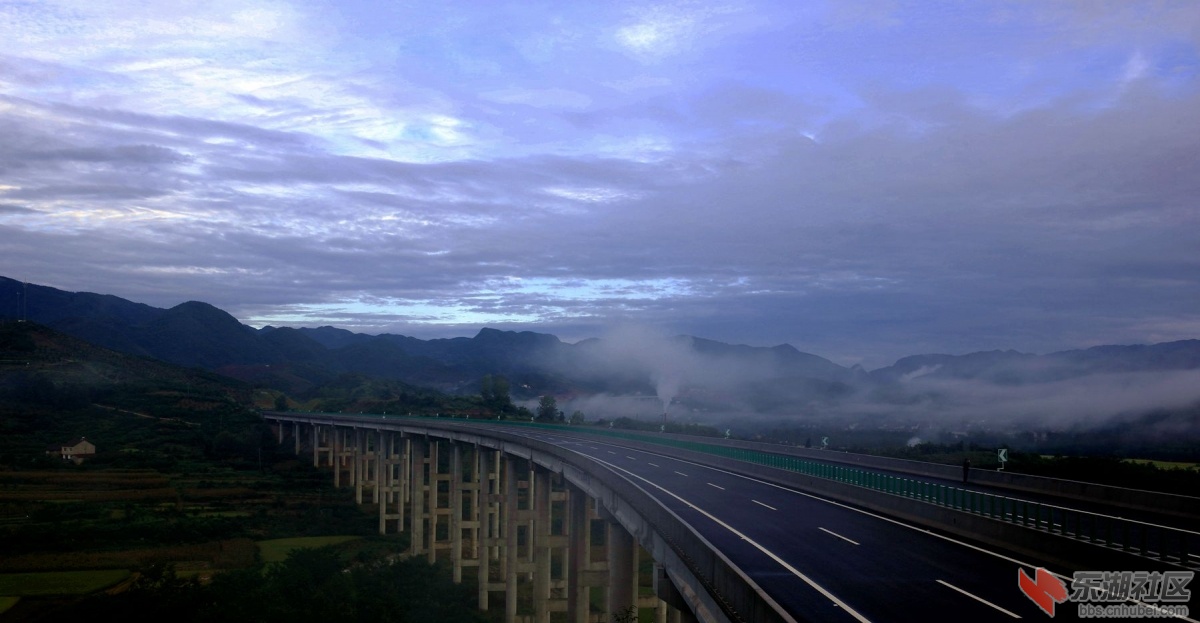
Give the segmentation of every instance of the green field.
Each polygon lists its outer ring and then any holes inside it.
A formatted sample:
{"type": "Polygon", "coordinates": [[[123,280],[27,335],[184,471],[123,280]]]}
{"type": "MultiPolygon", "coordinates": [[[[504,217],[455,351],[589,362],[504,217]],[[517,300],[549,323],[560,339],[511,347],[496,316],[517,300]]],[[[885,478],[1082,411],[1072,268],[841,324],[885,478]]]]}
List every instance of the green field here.
{"type": "Polygon", "coordinates": [[[1163,461],[1144,459],[1123,459],[1127,462],[1141,464],[1149,464],[1161,469],[1173,469],[1194,470],[1200,468],[1200,464],[1192,462],[1163,461]]]}
{"type": "Polygon", "coordinates": [[[331,545],[336,545],[361,538],[357,536],[325,536],[321,537],[305,537],[276,539],[258,542],[261,558],[265,562],[280,562],[286,559],[289,552],[295,549],[306,548],[316,548],[331,545]]]}
{"type": "Polygon", "coordinates": [[[0,596],[0,615],[14,606],[20,599],[20,597],[14,596],[0,596]]]}
{"type": "Polygon", "coordinates": [[[0,574],[0,595],[13,596],[84,595],[94,592],[117,583],[127,578],[131,573],[126,570],[101,570],[97,571],[70,571],[56,572],[0,574]]]}

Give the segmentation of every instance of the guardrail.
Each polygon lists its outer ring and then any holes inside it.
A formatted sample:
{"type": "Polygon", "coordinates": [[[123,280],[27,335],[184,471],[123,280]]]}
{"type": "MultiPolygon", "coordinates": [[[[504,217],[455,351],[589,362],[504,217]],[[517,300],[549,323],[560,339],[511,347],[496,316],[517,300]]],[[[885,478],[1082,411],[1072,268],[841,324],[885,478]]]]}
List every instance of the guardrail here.
{"type": "Polygon", "coordinates": [[[674,439],[663,439],[609,430],[588,432],[713,455],[847,484],[923,502],[1130,553],[1163,562],[1189,568],[1200,568],[1200,532],[999,495],[861,469],[801,459],[792,456],[720,445],[674,439]]]}
{"type": "MultiPolygon", "coordinates": [[[[970,483],[1010,491],[1009,496],[1028,493],[1045,495],[1157,514],[1191,522],[1191,525],[1200,525],[1200,497],[1135,489],[1095,483],[998,470],[974,468],[970,469],[970,483]]],[[[895,474],[938,479],[954,482],[961,477],[961,466],[896,458],[732,439],[719,440],[720,445],[770,452],[826,463],[835,463],[868,470],[879,470],[895,474]]],[[[661,433],[663,437],[695,441],[695,436],[661,433]]],[[[1166,521],[1168,525],[1190,525],[1166,521]]]]}

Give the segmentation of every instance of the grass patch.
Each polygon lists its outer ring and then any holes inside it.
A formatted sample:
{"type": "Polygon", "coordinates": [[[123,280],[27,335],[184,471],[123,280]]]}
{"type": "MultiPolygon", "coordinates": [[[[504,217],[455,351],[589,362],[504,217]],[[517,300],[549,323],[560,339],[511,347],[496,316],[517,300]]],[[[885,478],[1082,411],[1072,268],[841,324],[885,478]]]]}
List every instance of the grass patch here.
{"type": "Polygon", "coordinates": [[[95,569],[128,569],[154,564],[174,563],[185,569],[200,564],[202,568],[219,569],[245,568],[255,564],[258,551],[256,544],[248,539],[231,539],[193,544],[105,551],[51,552],[39,552],[14,555],[0,558],[0,571],[32,573],[36,572],[95,569]]]}
{"type": "Polygon", "coordinates": [[[325,546],[341,544],[353,540],[363,538],[358,536],[320,536],[316,537],[304,537],[277,539],[258,542],[262,562],[282,562],[292,550],[303,548],[316,548],[325,546]]]}
{"type": "Polygon", "coordinates": [[[126,570],[99,570],[95,571],[72,571],[37,573],[0,574],[0,595],[15,596],[80,595],[89,594],[117,583],[127,578],[131,573],[126,570]]]}
{"type": "Polygon", "coordinates": [[[1166,461],[1143,459],[1124,459],[1124,462],[1139,464],[1148,464],[1164,470],[1172,469],[1193,470],[1200,468],[1200,463],[1190,462],[1166,461]]]}
{"type": "Polygon", "coordinates": [[[0,615],[14,606],[20,601],[20,597],[16,596],[0,596],[0,615]]]}

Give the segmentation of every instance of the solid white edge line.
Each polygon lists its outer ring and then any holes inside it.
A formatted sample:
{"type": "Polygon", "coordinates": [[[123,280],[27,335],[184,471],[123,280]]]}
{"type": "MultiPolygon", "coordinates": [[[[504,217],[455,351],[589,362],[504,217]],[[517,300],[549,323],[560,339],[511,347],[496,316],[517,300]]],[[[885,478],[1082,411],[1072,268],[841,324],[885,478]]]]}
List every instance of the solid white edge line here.
{"type": "Polygon", "coordinates": [[[827,529],[823,527],[818,527],[818,529],[827,533],[831,535],[846,541],[854,545],[859,545],[861,544],[844,536],[827,529]]]}
{"type": "Polygon", "coordinates": [[[769,509],[773,511],[777,511],[778,509],[757,500],[752,499],[752,503],[753,502],[769,509]]]}
{"type": "Polygon", "coordinates": [[[1020,619],[1023,618],[1019,615],[990,602],[967,591],[942,580],[938,579],[937,582],[945,586],[961,593],[1006,614],[1013,618],[1020,619]]]}
{"type": "Polygon", "coordinates": [[[710,482],[709,481],[708,485],[723,491],[726,490],[725,487],[720,486],[710,482]]]}

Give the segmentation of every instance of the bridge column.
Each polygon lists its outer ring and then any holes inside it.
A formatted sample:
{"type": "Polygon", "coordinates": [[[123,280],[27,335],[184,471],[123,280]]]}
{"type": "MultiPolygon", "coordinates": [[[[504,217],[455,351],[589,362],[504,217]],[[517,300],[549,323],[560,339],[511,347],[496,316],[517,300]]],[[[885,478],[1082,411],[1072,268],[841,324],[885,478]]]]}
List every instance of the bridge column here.
{"type": "Polygon", "coordinates": [[[480,541],[483,536],[483,521],[486,514],[482,512],[481,505],[486,495],[487,478],[485,460],[485,452],[480,446],[474,445],[471,452],[472,478],[471,486],[464,487],[468,494],[465,501],[470,507],[467,520],[463,523],[470,536],[469,558],[475,561],[475,565],[483,565],[486,557],[483,553],[480,541]]]}
{"type": "Polygon", "coordinates": [[[371,443],[375,438],[375,431],[355,427],[354,431],[353,476],[357,504],[363,504],[363,492],[365,487],[370,487],[373,495],[373,502],[378,502],[376,475],[372,472],[375,461],[376,447],[371,443]]]}
{"type": "Polygon", "coordinates": [[[355,490],[355,495],[356,503],[362,505],[362,494],[363,476],[361,472],[362,460],[364,455],[363,448],[364,437],[362,429],[355,427],[352,430],[352,448],[350,452],[350,457],[352,462],[350,470],[350,478],[355,490]]]}
{"type": "Polygon", "coordinates": [[[300,439],[301,435],[301,423],[297,421],[292,423],[294,442],[294,454],[299,456],[301,448],[301,443],[300,439]]]}
{"type": "Polygon", "coordinates": [[[517,610],[518,566],[518,527],[519,521],[518,504],[519,484],[517,478],[517,467],[515,458],[504,457],[504,481],[505,486],[503,507],[505,516],[504,527],[505,541],[501,560],[503,572],[505,576],[505,623],[515,623],[517,610]]]}
{"type": "Polygon", "coordinates": [[[424,509],[426,498],[425,473],[426,459],[426,441],[419,439],[411,439],[410,444],[410,468],[409,479],[411,506],[411,554],[415,555],[425,553],[425,520],[426,514],[424,509]]]}
{"type": "Polygon", "coordinates": [[[613,521],[607,521],[607,554],[609,581],[607,607],[609,618],[631,606],[637,608],[638,562],[638,546],[632,535],[619,524],[613,521]]]}
{"type": "Polygon", "coordinates": [[[486,508],[478,508],[478,516],[480,527],[478,536],[482,542],[478,543],[479,549],[478,556],[479,560],[478,581],[478,604],[480,609],[486,611],[488,607],[489,597],[489,566],[492,559],[490,541],[493,535],[490,529],[492,486],[493,481],[490,466],[492,453],[480,451],[477,447],[477,471],[480,475],[480,496],[486,508]]]}
{"type": "Polygon", "coordinates": [[[506,482],[503,477],[505,470],[505,463],[499,450],[483,450],[480,457],[481,479],[480,529],[481,535],[479,558],[479,606],[481,610],[489,610],[489,591],[503,591],[507,588],[504,579],[505,567],[501,552],[505,550],[506,540],[501,530],[507,495],[506,482]],[[491,578],[491,565],[493,561],[497,563],[497,570],[500,575],[494,583],[491,578]]]}
{"type": "Polygon", "coordinates": [[[340,488],[341,484],[341,473],[343,465],[343,435],[344,431],[340,427],[334,426],[330,428],[332,432],[330,461],[333,468],[334,484],[334,488],[340,488]]]}
{"type": "Polygon", "coordinates": [[[312,424],[313,450],[313,463],[314,467],[320,467],[322,463],[322,455],[328,458],[328,464],[335,469],[335,485],[336,483],[336,463],[335,456],[336,432],[334,427],[316,424],[312,424]]]}
{"type": "Polygon", "coordinates": [[[587,497],[579,490],[569,488],[566,518],[569,543],[567,557],[565,563],[567,579],[567,623],[586,623],[589,612],[589,598],[590,588],[583,580],[582,576],[590,559],[590,539],[589,520],[587,516],[587,497]]]}
{"type": "Polygon", "coordinates": [[[411,510],[408,506],[412,497],[412,465],[413,439],[406,434],[401,433],[399,462],[397,466],[398,472],[398,485],[399,489],[396,494],[396,511],[398,515],[397,520],[400,532],[404,532],[406,519],[406,511],[408,515],[407,521],[411,524],[411,510]]]}
{"type": "Polygon", "coordinates": [[[464,477],[462,450],[460,443],[452,443],[449,489],[450,520],[449,524],[451,547],[451,558],[453,566],[452,577],[454,583],[461,583],[463,563],[462,554],[463,506],[462,481],[464,477]]]}
{"type": "MultiPolygon", "coordinates": [[[[393,517],[388,512],[395,490],[394,455],[394,433],[380,430],[378,434],[379,438],[376,455],[376,474],[375,501],[378,505],[379,515],[379,532],[382,536],[387,533],[387,521],[393,517]]],[[[397,531],[402,531],[402,525],[397,531]]]]}
{"type": "Polygon", "coordinates": [[[436,563],[438,547],[447,547],[444,542],[438,543],[438,527],[440,516],[446,513],[447,509],[440,505],[439,495],[442,482],[446,481],[448,477],[440,471],[442,441],[432,440],[428,443],[428,455],[426,461],[428,465],[428,498],[425,505],[428,522],[427,530],[429,546],[427,552],[427,559],[430,564],[436,563]]]}
{"type": "Polygon", "coordinates": [[[568,486],[565,492],[566,507],[564,512],[567,534],[563,566],[566,571],[565,585],[566,601],[565,607],[568,623],[588,623],[594,620],[610,621],[608,614],[596,620],[590,611],[591,599],[594,590],[607,591],[610,584],[609,560],[593,560],[593,526],[600,522],[607,526],[608,521],[600,519],[597,502],[581,490],[568,486]]]}
{"type": "Polygon", "coordinates": [[[319,467],[320,428],[315,422],[312,426],[312,439],[313,461],[313,467],[319,467]]]}
{"type": "Polygon", "coordinates": [[[567,577],[570,569],[569,502],[571,494],[562,475],[547,471],[546,485],[547,513],[540,516],[544,527],[543,538],[547,552],[545,572],[547,577],[548,609],[550,613],[558,612],[567,613],[569,605],[567,597],[568,583],[567,577]]]}
{"type": "Polygon", "coordinates": [[[355,442],[355,438],[356,428],[343,428],[339,429],[338,443],[339,441],[338,461],[339,469],[345,472],[345,485],[354,487],[356,479],[355,465],[357,453],[357,448],[355,442]]]}
{"type": "Polygon", "coordinates": [[[384,455],[384,432],[380,429],[374,430],[373,443],[373,467],[372,465],[374,485],[372,492],[372,503],[379,504],[383,504],[381,496],[382,492],[381,490],[383,477],[384,455]]]}
{"type": "Polygon", "coordinates": [[[539,623],[549,623],[551,608],[551,562],[554,544],[551,540],[551,473],[531,465],[531,480],[533,487],[531,544],[533,563],[533,586],[534,622],[539,623]]]}

